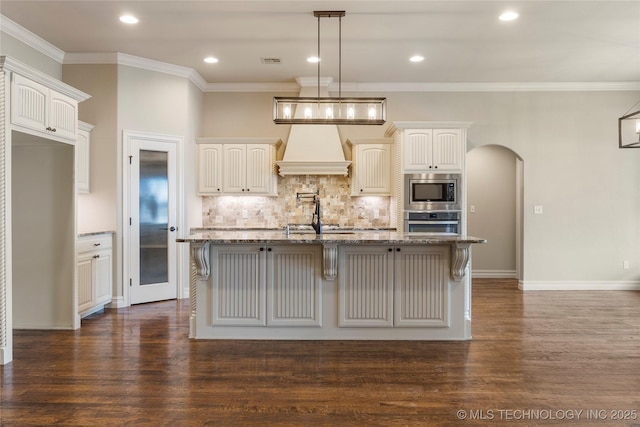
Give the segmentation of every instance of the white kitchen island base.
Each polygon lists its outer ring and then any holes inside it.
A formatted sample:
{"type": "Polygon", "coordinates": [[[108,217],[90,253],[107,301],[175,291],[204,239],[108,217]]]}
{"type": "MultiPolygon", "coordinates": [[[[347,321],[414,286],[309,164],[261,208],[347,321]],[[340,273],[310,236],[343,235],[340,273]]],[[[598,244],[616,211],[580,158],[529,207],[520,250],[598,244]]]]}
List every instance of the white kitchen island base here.
{"type": "Polygon", "coordinates": [[[467,340],[471,338],[471,296],[468,269],[471,243],[484,243],[483,239],[368,231],[349,234],[303,235],[286,236],[281,231],[253,232],[226,232],[201,233],[179,241],[190,243],[192,258],[191,309],[190,337],[198,339],[356,340],[467,340]]]}

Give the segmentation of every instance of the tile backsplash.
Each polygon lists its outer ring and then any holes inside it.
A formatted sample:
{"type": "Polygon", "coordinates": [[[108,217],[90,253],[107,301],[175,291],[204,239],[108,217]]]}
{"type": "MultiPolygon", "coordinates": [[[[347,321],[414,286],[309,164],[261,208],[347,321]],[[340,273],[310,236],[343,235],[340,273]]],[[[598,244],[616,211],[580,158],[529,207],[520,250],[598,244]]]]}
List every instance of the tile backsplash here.
{"type": "Polygon", "coordinates": [[[203,227],[212,227],[282,228],[286,224],[310,224],[314,208],[311,199],[297,201],[296,193],[320,191],[320,196],[322,211],[322,223],[333,224],[343,227],[368,228],[379,228],[390,227],[390,197],[362,196],[350,197],[350,178],[341,176],[288,176],[278,178],[278,197],[248,196],[213,196],[203,197],[203,227]]]}

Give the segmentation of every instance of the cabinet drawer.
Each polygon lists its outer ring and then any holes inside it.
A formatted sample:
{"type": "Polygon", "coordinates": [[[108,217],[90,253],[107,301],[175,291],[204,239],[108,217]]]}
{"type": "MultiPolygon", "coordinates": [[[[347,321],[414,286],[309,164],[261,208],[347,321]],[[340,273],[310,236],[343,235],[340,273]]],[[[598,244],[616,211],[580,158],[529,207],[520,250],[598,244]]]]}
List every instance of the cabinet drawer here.
{"type": "Polygon", "coordinates": [[[99,235],[95,235],[83,237],[78,238],[77,247],[77,252],[80,253],[100,250],[111,249],[112,247],[112,234],[101,234],[99,235]]]}

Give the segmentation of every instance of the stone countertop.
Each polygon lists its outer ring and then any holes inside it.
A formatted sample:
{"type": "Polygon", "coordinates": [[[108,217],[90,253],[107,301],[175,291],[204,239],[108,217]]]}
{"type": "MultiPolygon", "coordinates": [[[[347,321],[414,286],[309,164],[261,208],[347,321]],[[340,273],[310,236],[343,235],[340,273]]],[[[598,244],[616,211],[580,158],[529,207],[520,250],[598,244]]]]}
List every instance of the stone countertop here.
{"type": "Polygon", "coordinates": [[[287,236],[283,230],[249,230],[239,229],[235,230],[209,230],[198,232],[186,237],[175,239],[179,242],[196,243],[229,244],[257,243],[262,244],[286,243],[295,244],[323,244],[327,243],[348,244],[387,244],[432,245],[471,243],[486,243],[486,239],[470,236],[460,236],[440,234],[420,233],[407,233],[385,230],[329,230],[319,235],[305,230],[301,231],[293,231],[287,236]]]}

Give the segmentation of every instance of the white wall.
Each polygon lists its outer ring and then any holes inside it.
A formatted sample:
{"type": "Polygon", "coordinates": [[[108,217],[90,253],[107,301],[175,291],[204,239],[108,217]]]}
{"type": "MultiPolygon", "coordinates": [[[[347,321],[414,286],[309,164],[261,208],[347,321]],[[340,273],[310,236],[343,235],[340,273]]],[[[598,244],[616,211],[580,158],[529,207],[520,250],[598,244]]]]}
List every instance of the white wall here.
{"type": "Polygon", "coordinates": [[[516,155],[510,150],[500,146],[488,145],[473,149],[467,155],[466,163],[467,179],[467,231],[469,235],[480,235],[487,240],[487,244],[473,246],[473,269],[475,276],[494,277],[515,277],[516,270],[516,155]],[[475,212],[471,211],[471,206],[475,207],[475,212]]]}

